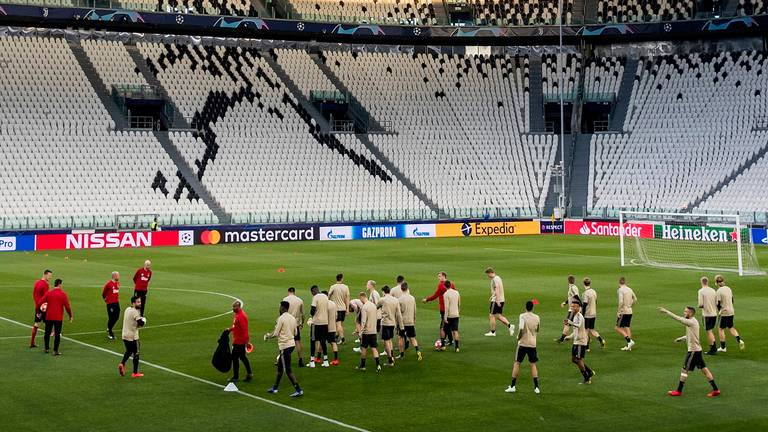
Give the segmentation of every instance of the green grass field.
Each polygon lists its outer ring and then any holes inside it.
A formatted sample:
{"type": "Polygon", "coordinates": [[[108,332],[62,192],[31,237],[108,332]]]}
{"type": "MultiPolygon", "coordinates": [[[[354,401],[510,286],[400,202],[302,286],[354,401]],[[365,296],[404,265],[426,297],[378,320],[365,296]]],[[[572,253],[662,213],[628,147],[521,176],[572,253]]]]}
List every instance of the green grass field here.
{"type": "MultiPolygon", "coordinates": [[[[2,254],[0,259],[0,384],[1,430],[35,430],[162,431],[183,430],[345,430],[343,426],[306,414],[312,413],[366,430],[566,430],[570,428],[648,430],[768,430],[768,366],[765,328],[768,305],[768,278],[726,275],[736,297],[736,324],[748,346],[742,353],[731,338],[728,353],[706,359],[724,395],[714,400],[704,396],[710,387],[698,371],[691,375],[683,398],[671,399],[665,393],[676,385],[686,346],[671,341],[684,333],[683,326],[657,313],[656,306],[665,305],[676,312],[695,301],[701,272],[618,266],[618,239],[553,236],[298,243],[2,254]],[[306,395],[300,399],[289,399],[290,385],[285,378],[277,395],[266,394],[274,379],[276,341],[262,342],[261,335],[273,327],[279,302],[288,286],[295,286],[308,305],[310,284],[329,287],[336,273],[343,272],[354,294],[370,279],[391,286],[396,275],[404,273],[417,299],[433,292],[439,270],[445,270],[462,295],[462,353],[432,351],[437,334],[437,304],[418,305],[417,336],[426,353],[423,363],[417,363],[414,355],[381,373],[354,371],[358,358],[349,342],[340,349],[341,366],[328,369],[294,369],[306,395]],[[141,332],[142,359],[162,368],[144,364],[144,379],[121,378],[116,371],[123,343],[105,338],[106,311],[99,294],[112,269],[122,272],[122,309],[132,292],[131,274],[146,259],[152,259],[154,273],[147,310],[148,326],[141,332]],[[504,314],[516,321],[525,300],[535,297],[541,302],[535,309],[542,319],[539,348],[542,395],[534,395],[527,363],[523,367],[516,395],[502,392],[509,382],[515,342],[507,335],[486,339],[489,284],[482,270],[492,264],[505,281],[507,303],[504,314]],[[590,276],[600,297],[597,326],[609,343],[605,351],[594,346],[586,361],[598,372],[591,386],[578,385],[582,377],[570,362],[570,344],[556,345],[565,313],[558,305],[566,293],[566,275],[590,276]],[[10,322],[33,323],[32,285],[46,267],[63,279],[73,305],[75,322],[64,324],[64,333],[78,342],[62,340],[62,357],[55,357],[28,348],[29,329],[10,322]],[[201,379],[223,385],[229,376],[217,372],[209,362],[220,332],[231,323],[230,298],[212,292],[242,298],[250,318],[251,338],[257,349],[250,355],[255,381],[238,385],[245,394],[227,393],[201,379]],[[631,353],[619,351],[624,342],[614,331],[617,276],[624,274],[639,297],[632,324],[637,345],[631,353]],[[215,317],[181,325],[171,324],[215,317]]],[[[760,262],[768,266],[768,248],[758,250],[760,262]]],[[[351,335],[353,324],[348,318],[345,331],[351,335]]]]}

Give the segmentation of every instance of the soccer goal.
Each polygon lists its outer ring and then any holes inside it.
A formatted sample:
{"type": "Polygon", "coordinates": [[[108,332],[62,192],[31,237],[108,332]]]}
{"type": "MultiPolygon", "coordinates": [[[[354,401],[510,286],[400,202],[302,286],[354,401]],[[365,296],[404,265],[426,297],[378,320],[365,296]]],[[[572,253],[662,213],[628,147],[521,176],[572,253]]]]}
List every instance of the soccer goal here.
{"type": "Polygon", "coordinates": [[[619,215],[620,223],[620,243],[621,265],[641,265],[668,268],[680,268],[736,272],[740,275],[765,275],[758,263],[748,227],[742,225],[738,215],[725,215],[620,211],[619,215]]]}

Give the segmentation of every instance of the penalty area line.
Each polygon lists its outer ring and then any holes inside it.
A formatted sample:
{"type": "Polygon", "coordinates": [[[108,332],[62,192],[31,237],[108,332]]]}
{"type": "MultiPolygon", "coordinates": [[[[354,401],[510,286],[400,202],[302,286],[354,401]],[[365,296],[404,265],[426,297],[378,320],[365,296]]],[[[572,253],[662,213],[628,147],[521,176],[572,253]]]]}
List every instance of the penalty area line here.
{"type": "MultiPolygon", "coordinates": [[[[333,424],[347,429],[362,432],[370,432],[365,429],[344,423],[340,421],[294,407],[277,402],[239,390],[236,393],[256,400],[300,414],[333,424]]],[[[221,389],[225,389],[224,385],[202,378],[191,375],[154,363],[142,359],[141,363],[159,370],[212,386],[221,389]]],[[[62,336],[62,339],[75,343],[79,345],[99,351],[118,357],[123,357],[122,353],[117,352],[81,341],[67,336],[62,336]]],[[[0,320],[26,328],[31,328],[32,326],[1,316],[0,320]]]]}

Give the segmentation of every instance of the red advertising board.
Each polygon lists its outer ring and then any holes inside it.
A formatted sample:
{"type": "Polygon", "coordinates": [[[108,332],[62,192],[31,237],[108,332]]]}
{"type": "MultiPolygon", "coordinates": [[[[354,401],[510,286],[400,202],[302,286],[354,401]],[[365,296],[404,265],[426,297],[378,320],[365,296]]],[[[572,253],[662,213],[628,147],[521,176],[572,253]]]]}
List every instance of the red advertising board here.
{"type": "MultiPolygon", "coordinates": [[[[566,234],[579,235],[602,236],[620,236],[620,224],[617,222],[595,221],[587,220],[566,220],[564,229],[566,234]]],[[[650,223],[624,223],[623,229],[625,237],[654,238],[654,224],[650,223]]]]}
{"type": "Polygon", "coordinates": [[[36,236],[35,250],[93,249],[106,248],[125,248],[167,246],[180,246],[191,245],[193,236],[192,231],[160,231],[156,232],[105,232],[61,234],[41,234],[36,236]]]}

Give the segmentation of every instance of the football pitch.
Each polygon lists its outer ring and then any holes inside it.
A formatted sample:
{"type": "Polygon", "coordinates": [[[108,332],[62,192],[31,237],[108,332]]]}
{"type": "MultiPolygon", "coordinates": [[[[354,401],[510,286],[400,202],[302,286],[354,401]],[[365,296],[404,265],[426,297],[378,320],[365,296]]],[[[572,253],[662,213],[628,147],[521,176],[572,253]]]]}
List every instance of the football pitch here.
{"type": "MultiPolygon", "coordinates": [[[[768,351],[767,342],[768,277],[739,277],[732,273],[723,273],[735,296],[735,323],[748,347],[743,353],[729,336],[727,353],[705,358],[723,394],[718,398],[706,398],[710,386],[698,371],[691,373],[682,398],[669,398],[665,392],[676,387],[686,348],[672,339],[684,334],[684,326],[656,312],[662,304],[679,315],[685,305],[695,305],[700,275],[715,276],[710,272],[618,266],[618,239],[571,236],[523,236],[519,237],[283,243],[172,248],[98,250],[1,254],[0,259],[0,386],[1,430],[171,431],[176,430],[374,431],[491,430],[703,430],[768,430],[768,351]],[[353,320],[345,322],[348,343],[340,346],[340,367],[306,369],[293,367],[306,396],[296,399],[289,398],[292,387],[284,376],[278,395],[266,394],[275,377],[276,341],[263,342],[262,335],[273,328],[279,302],[293,285],[309,310],[311,284],[326,289],[342,271],[354,298],[368,279],[393,286],[396,275],[404,274],[417,301],[435,291],[437,271],[446,271],[462,295],[461,352],[434,352],[438,322],[437,303],[417,304],[417,337],[424,352],[424,362],[417,362],[412,348],[392,369],[356,371],[359,355],[352,352],[353,320]],[[121,272],[121,310],[127,306],[134,287],[130,277],[146,258],[153,260],[153,274],[146,313],[148,324],[141,332],[142,379],[118,376],[117,365],[123,350],[122,341],[106,339],[106,311],[100,293],[112,270],[121,272]],[[536,297],[541,323],[538,346],[542,394],[534,395],[528,363],[523,363],[515,394],[506,394],[515,350],[515,340],[500,326],[497,338],[483,337],[488,328],[489,281],[482,271],[492,265],[503,279],[506,292],[505,315],[516,323],[525,301],[536,297]],[[579,385],[582,377],[570,360],[570,343],[556,344],[566,312],[559,307],[567,292],[566,276],[572,273],[580,280],[589,275],[598,294],[597,328],[608,341],[603,351],[595,341],[585,361],[597,372],[592,385],[579,385]],[[45,268],[51,268],[70,296],[75,318],[73,323],[65,322],[60,358],[42,354],[42,348],[28,349],[33,312],[32,285],[45,268]],[[251,383],[238,383],[241,394],[221,391],[228,377],[211,367],[211,357],[222,329],[231,325],[231,298],[241,298],[250,320],[250,333],[255,349],[249,356],[255,375],[251,383]],[[632,352],[620,351],[625,341],[614,331],[617,279],[623,274],[638,297],[631,328],[637,344],[632,352]]],[[[758,261],[768,267],[768,248],[758,248],[758,261]]],[[[301,334],[307,351],[308,329],[301,334]]]]}

